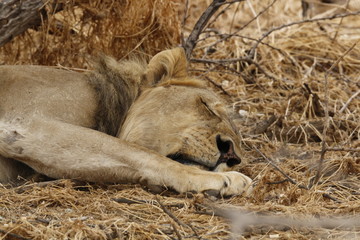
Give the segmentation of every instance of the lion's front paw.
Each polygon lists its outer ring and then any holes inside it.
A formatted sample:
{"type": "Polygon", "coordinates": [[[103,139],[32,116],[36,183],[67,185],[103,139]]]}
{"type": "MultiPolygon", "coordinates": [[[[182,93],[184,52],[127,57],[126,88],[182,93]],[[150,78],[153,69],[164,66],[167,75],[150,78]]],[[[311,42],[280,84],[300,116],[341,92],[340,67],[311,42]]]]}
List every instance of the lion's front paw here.
{"type": "Polygon", "coordinates": [[[252,179],[245,175],[238,172],[224,172],[219,174],[221,174],[227,179],[225,182],[224,186],[220,191],[220,195],[223,196],[241,195],[248,196],[252,191],[253,190],[252,179]]]}
{"type": "Polygon", "coordinates": [[[214,196],[226,196],[243,195],[245,196],[250,195],[253,189],[252,183],[253,183],[251,179],[245,175],[238,172],[231,171],[233,172],[227,172],[215,173],[218,174],[218,175],[216,179],[211,179],[217,181],[222,181],[222,185],[220,188],[216,189],[217,188],[208,189],[204,191],[205,193],[214,196]]]}

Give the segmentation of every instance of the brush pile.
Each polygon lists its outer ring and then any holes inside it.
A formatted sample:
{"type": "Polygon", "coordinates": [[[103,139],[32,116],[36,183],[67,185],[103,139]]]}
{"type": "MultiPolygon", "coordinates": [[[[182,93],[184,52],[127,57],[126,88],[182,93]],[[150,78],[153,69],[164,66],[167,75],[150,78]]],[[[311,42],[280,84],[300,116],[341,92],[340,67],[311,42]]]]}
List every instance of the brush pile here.
{"type": "MultiPolygon", "coordinates": [[[[0,238],[7,239],[229,239],[322,239],[355,239],[360,237],[359,219],[350,223],[343,218],[359,217],[360,211],[360,19],[359,13],[344,11],[333,17],[327,13],[303,19],[301,1],[268,0],[262,1],[242,1],[224,5],[211,18],[206,29],[200,36],[192,55],[190,69],[191,73],[208,82],[212,88],[227,99],[243,138],[244,159],[249,162],[241,171],[257,181],[252,196],[213,200],[200,194],[190,195],[179,195],[169,192],[156,196],[136,185],[105,185],[81,183],[68,180],[26,184],[15,188],[0,188],[0,238]],[[315,219],[327,219],[329,224],[306,224],[315,219]],[[289,225],[277,220],[279,216],[289,219],[289,225]],[[263,216],[273,217],[272,225],[263,220],[263,216]],[[338,219],[336,228],[329,219],[338,219]]],[[[180,45],[180,37],[189,35],[197,20],[212,1],[208,0],[183,2],[142,0],[142,4],[133,1],[74,1],[63,10],[53,15],[49,14],[48,19],[39,29],[32,29],[0,48],[0,63],[59,65],[80,70],[89,68],[88,57],[101,51],[120,59],[135,51],[153,54],[165,48],[180,45]]]]}

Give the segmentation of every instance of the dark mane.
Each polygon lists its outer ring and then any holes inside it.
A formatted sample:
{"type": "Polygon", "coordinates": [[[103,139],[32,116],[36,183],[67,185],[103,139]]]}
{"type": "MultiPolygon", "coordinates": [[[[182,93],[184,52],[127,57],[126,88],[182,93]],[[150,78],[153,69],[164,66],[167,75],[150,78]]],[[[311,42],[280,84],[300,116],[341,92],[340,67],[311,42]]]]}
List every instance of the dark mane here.
{"type": "Polygon", "coordinates": [[[129,60],[118,62],[113,58],[105,56],[101,56],[97,62],[95,70],[88,74],[87,77],[90,84],[95,90],[98,98],[98,107],[95,119],[97,124],[95,129],[116,137],[119,128],[122,124],[130,107],[138,95],[142,77],[145,70],[145,61],[137,60],[129,60]]]}

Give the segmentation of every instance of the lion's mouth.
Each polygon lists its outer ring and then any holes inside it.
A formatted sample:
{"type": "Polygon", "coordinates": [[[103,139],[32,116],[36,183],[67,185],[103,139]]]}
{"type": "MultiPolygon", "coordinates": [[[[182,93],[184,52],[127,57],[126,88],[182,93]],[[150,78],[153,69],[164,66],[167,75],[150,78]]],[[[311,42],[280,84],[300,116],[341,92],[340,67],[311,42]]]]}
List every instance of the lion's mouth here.
{"type": "Polygon", "coordinates": [[[211,170],[211,168],[210,167],[200,163],[194,159],[189,156],[186,155],[181,153],[174,153],[176,154],[171,154],[167,155],[167,157],[173,160],[182,164],[187,165],[196,166],[201,168],[205,170],[211,170]]]}
{"type": "Polygon", "coordinates": [[[179,152],[172,154],[167,155],[167,157],[182,164],[196,166],[201,168],[205,170],[214,171],[216,171],[219,166],[220,165],[224,165],[224,164],[229,168],[241,163],[241,159],[235,154],[233,143],[230,141],[224,141],[220,138],[219,134],[216,138],[216,141],[217,147],[220,153],[220,156],[215,165],[211,166],[207,165],[204,164],[204,161],[200,161],[193,157],[183,154],[179,152]]]}

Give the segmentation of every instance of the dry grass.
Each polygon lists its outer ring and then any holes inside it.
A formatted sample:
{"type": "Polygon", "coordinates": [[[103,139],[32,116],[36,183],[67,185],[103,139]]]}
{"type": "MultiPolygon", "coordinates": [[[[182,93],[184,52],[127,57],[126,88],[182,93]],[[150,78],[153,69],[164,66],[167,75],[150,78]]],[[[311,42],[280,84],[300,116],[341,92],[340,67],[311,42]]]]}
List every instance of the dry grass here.
{"type": "MultiPolygon", "coordinates": [[[[193,59],[202,59],[205,63],[193,62],[190,67],[193,74],[213,82],[214,89],[229,99],[230,106],[235,112],[234,117],[243,137],[244,158],[251,162],[242,170],[258,182],[251,197],[234,197],[229,199],[211,200],[199,194],[192,196],[181,196],[171,193],[154,195],[137,186],[129,185],[100,186],[83,184],[82,186],[66,180],[44,185],[31,185],[27,188],[0,189],[0,229],[3,238],[10,239],[202,239],[248,239],[319,239],[323,238],[340,239],[360,239],[359,221],[352,222],[357,226],[340,226],[341,219],[338,228],[320,228],[321,224],[313,224],[311,220],[347,216],[358,216],[360,212],[359,188],[360,160],[360,96],[355,94],[360,90],[359,74],[360,45],[359,16],[293,25],[272,32],[257,47],[251,60],[220,62],[225,59],[246,58],[262,35],[275,27],[302,20],[300,2],[278,0],[265,12],[249,24],[256,14],[264,10],[272,1],[248,1],[234,4],[209,26],[211,30],[203,34],[193,54],[193,59]],[[265,224],[256,227],[242,211],[249,211],[272,217],[276,223],[276,216],[288,216],[288,226],[277,226],[265,224]],[[322,150],[324,154],[320,180],[314,185],[322,150]],[[230,209],[241,218],[235,217],[232,222],[225,219],[230,216],[224,209],[230,209]],[[241,222],[250,222],[240,233],[237,228],[241,222]],[[223,41],[224,35],[240,31],[223,41]],[[286,175],[274,168],[272,164],[277,165],[286,175]],[[292,225],[290,219],[302,219],[292,225]],[[326,143],[326,153],[322,147],[322,140],[326,143]]],[[[156,9],[146,7],[123,14],[134,17],[134,11],[155,15],[156,27],[149,34],[145,19],[138,27],[119,26],[115,29],[132,29],[121,44],[114,36],[124,36],[126,33],[108,33],[116,18],[83,18],[80,25],[97,33],[85,38],[83,30],[71,36],[65,36],[71,27],[58,34],[48,35],[42,30],[32,30],[0,49],[1,63],[36,63],[50,65],[60,64],[69,67],[87,68],[84,56],[95,54],[95,50],[100,50],[120,58],[133,50],[146,52],[150,54],[179,43],[178,26],[182,20],[166,1],[155,1],[156,9]],[[105,25],[94,26],[103,21],[105,25]]],[[[189,16],[182,31],[187,35],[204,9],[211,1],[189,1],[189,16]]],[[[92,7],[100,12],[107,10],[111,1],[102,3],[98,2],[92,7]]],[[[139,23],[137,19],[126,18],[126,24],[133,26],[139,23]]]]}
{"type": "Polygon", "coordinates": [[[180,20],[177,13],[181,3],[176,1],[152,0],[129,1],[125,0],[116,1],[108,0],[82,1],[76,0],[61,1],[53,8],[47,7],[47,19],[42,27],[38,29],[31,29],[0,49],[0,64],[24,64],[59,65],[67,67],[83,68],[88,67],[88,62],[92,57],[100,52],[113,56],[119,59],[134,51],[140,51],[152,55],[166,48],[172,47],[178,43],[180,38],[180,20]],[[52,14],[56,9],[64,8],[59,13],[52,14]]]}

